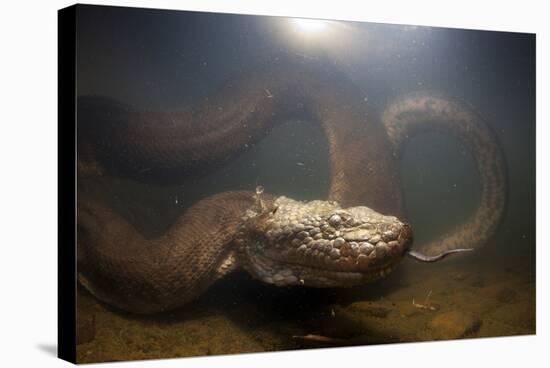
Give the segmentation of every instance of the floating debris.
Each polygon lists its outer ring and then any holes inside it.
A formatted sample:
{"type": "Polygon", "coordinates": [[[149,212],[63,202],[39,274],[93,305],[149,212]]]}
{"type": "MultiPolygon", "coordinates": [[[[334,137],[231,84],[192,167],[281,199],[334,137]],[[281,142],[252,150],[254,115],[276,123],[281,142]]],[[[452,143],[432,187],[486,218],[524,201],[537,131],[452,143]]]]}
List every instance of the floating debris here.
{"type": "Polygon", "coordinates": [[[349,344],[349,340],[336,338],[326,337],[327,336],[309,334],[308,335],[300,336],[296,335],[292,336],[294,339],[298,339],[300,340],[318,342],[332,344],[349,344]]]}
{"type": "Polygon", "coordinates": [[[418,303],[416,303],[414,298],[413,297],[412,303],[416,308],[429,310],[432,311],[436,311],[437,309],[436,307],[431,304],[430,297],[432,293],[432,290],[430,290],[427,295],[423,303],[422,304],[418,303]]]}
{"type": "Polygon", "coordinates": [[[318,60],[318,57],[309,55],[302,53],[295,52],[294,54],[305,59],[314,60],[318,60]]]}
{"type": "Polygon", "coordinates": [[[265,89],[266,95],[267,93],[267,98],[272,98],[274,97],[269,90],[270,89],[265,89]]]}
{"type": "Polygon", "coordinates": [[[257,185],[255,191],[255,195],[256,205],[262,213],[265,211],[266,207],[264,202],[261,197],[264,191],[264,187],[260,185],[257,185]]]}

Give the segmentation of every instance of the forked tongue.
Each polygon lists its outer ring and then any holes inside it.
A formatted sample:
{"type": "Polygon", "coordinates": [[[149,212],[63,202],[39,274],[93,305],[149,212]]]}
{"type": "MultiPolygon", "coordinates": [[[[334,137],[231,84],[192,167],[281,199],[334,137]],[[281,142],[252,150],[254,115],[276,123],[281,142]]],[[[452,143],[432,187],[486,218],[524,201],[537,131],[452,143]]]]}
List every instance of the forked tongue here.
{"type": "Polygon", "coordinates": [[[473,251],[475,248],[460,248],[458,249],[453,249],[445,251],[439,254],[433,256],[429,256],[410,250],[406,253],[408,256],[418,261],[425,262],[436,262],[452,254],[473,251]]]}

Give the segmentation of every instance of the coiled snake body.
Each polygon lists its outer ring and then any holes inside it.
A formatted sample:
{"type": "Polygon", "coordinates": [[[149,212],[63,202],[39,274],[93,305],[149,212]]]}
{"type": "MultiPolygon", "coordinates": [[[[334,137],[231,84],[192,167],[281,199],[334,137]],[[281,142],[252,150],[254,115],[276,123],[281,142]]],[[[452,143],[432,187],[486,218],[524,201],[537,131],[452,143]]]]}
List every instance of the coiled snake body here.
{"type": "Polygon", "coordinates": [[[405,254],[427,261],[436,260],[461,248],[477,247],[485,243],[495,230],[504,211],[506,188],[504,160],[495,136],[485,122],[469,107],[450,98],[432,93],[408,94],[387,107],[380,122],[366,118],[360,91],[343,75],[319,66],[275,59],[272,63],[247,71],[228,82],[216,96],[207,98],[194,108],[168,113],[139,111],[131,107],[96,97],[80,97],[78,103],[78,176],[118,174],[149,180],[178,180],[223,163],[266,135],[273,126],[292,118],[307,119],[324,131],[329,141],[330,187],[327,200],[304,203],[259,192],[225,192],[203,199],[190,208],[159,238],[148,239],[106,205],[80,196],[78,202],[78,272],[80,282],[101,300],[125,310],[140,313],[153,313],[178,307],[197,297],[216,280],[234,269],[243,268],[260,280],[278,285],[301,285],[319,287],[347,286],[365,283],[386,275],[405,254]],[[474,154],[482,182],[481,199],[477,210],[465,223],[432,244],[419,245],[424,252],[440,254],[431,258],[410,250],[412,235],[410,226],[396,218],[404,215],[398,168],[400,150],[407,138],[426,129],[433,129],[454,135],[474,154]]]}

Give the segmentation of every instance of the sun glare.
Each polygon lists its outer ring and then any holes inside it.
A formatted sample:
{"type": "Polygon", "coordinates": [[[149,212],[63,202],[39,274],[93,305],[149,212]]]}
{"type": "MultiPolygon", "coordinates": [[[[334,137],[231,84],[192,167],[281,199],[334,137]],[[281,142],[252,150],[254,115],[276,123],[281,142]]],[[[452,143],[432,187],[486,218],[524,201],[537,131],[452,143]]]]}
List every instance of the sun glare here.
{"type": "Polygon", "coordinates": [[[310,33],[319,32],[325,29],[327,24],[327,22],[322,20],[308,19],[297,18],[293,20],[299,30],[305,33],[310,33]]]}

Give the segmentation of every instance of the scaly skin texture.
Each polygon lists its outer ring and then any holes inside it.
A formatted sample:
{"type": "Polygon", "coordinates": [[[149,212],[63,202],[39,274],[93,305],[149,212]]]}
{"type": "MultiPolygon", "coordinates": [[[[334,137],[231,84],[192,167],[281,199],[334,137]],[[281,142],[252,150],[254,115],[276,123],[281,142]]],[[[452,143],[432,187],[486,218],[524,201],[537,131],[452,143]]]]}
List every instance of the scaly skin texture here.
{"type": "Polygon", "coordinates": [[[458,224],[454,230],[429,243],[417,245],[416,249],[432,254],[462,247],[479,248],[493,235],[505,212],[507,191],[507,183],[505,159],[495,134],[479,115],[464,103],[436,93],[416,92],[404,96],[394,102],[386,108],[382,118],[395,151],[395,156],[400,157],[402,151],[408,140],[425,131],[436,131],[454,136],[473,154],[481,181],[481,196],[479,204],[475,212],[462,224],[458,224]]]}
{"type": "Polygon", "coordinates": [[[200,101],[191,108],[173,112],[160,112],[142,111],[114,101],[96,97],[81,97],[78,102],[78,141],[79,169],[100,168],[108,174],[129,176],[142,181],[163,181],[173,183],[212,170],[238,155],[268,134],[273,127],[292,119],[300,119],[312,122],[325,133],[329,144],[329,156],[331,173],[328,199],[337,201],[344,206],[365,205],[382,212],[398,216],[403,214],[400,184],[398,178],[398,168],[385,127],[376,120],[368,119],[362,92],[343,74],[295,61],[281,60],[251,69],[226,82],[218,92],[200,101]]]}
{"type": "Polygon", "coordinates": [[[80,282],[101,300],[126,310],[141,313],[153,313],[178,307],[197,297],[213,282],[234,269],[243,268],[260,280],[278,285],[347,286],[371,281],[389,272],[403,255],[410,243],[411,229],[391,215],[405,218],[397,167],[400,151],[410,134],[428,128],[450,133],[462,140],[476,158],[482,182],[482,200],[473,217],[439,242],[422,247],[428,253],[483,245],[496,228],[504,209],[506,190],[504,162],[494,134],[472,109],[449,98],[428,94],[409,95],[389,105],[381,120],[372,119],[367,113],[361,92],[343,75],[322,67],[285,60],[275,60],[267,65],[249,70],[226,83],[219,93],[204,99],[195,107],[176,112],[149,112],[97,97],[78,98],[78,173],[80,178],[91,175],[124,175],[138,180],[175,182],[219,166],[265,136],[273,126],[292,118],[309,120],[323,130],[329,143],[330,187],[327,200],[302,203],[285,198],[246,192],[225,192],[201,200],[189,209],[159,238],[149,240],[112,210],[90,198],[78,197],[78,270],[80,282]],[[332,216],[338,216],[343,223],[331,224],[332,216]]]}
{"type": "Polygon", "coordinates": [[[255,203],[251,192],[225,192],[202,200],[189,209],[161,237],[150,239],[145,237],[117,213],[96,201],[80,198],[78,205],[78,243],[77,256],[79,281],[94,295],[105,302],[125,310],[138,313],[154,313],[175,308],[184,304],[200,295],[210,284],[230,270],[234,269],[232,262],[234,250],[233,241],[238,228],[241,224],[243,214],[255,203]]]}
{"type": "Polygon", "coordinates": [[[289,285],[303,285],[317,287],[337,287],[357,285],[375,280],[388,274],[401,258],[413,239],[410,227],[392,216],[385,216],[367,207],[359,207],[341,208],[338,203],[331,201],[323,201],[299,202],[283,196],[275,199],[270,209],[262,211],[248,210],[236,238],[238,246],[238,258],[246,270],[260,280],[280,286],[289,285]]]}
{"type": "Polygon", "coordinates": [[[101,300],[122,309],[138,313],[154,313],[175,308],[184,304],[196,297],[218,278],[241,266],[262,281],[279,285],[301,285],[321,287],[351,286],[375,280],[388,274],[406,251],[412,238],[410,227],[391,216],[384,216],[366,207],[341,208],[337,203],[325,201],[300,202],[284,197],[261,196],[262,206],[258,205],[257,196],[250,192],[226,192],[203,199],[191,208],[161,237],[149,241],[116,213],[94,202],[82,200],[79,209],[79,281],[101,300]]]}

